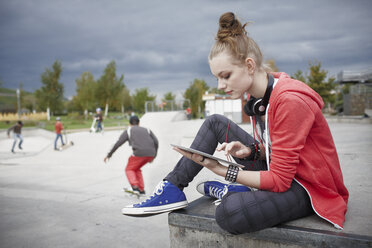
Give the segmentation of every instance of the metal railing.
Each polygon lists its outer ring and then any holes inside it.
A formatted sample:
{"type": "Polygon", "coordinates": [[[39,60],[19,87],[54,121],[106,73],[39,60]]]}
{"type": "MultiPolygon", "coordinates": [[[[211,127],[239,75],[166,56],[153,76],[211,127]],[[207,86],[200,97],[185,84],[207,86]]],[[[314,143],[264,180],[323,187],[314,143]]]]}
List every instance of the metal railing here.
{"type": "Polygon", "coordinates": [[[184,110],[188,107],[190,106],[190,100],[186,99],[185,100],[177,102],[171,100],[162,102],[160,104],[156,104],[156,102],[154,101],[146,101],[144,106],[145,108],[145,113],[150,112],[172,111],[179,111],[184,110]],[[187,105],[184,103],[187,102],[187,105]]]}

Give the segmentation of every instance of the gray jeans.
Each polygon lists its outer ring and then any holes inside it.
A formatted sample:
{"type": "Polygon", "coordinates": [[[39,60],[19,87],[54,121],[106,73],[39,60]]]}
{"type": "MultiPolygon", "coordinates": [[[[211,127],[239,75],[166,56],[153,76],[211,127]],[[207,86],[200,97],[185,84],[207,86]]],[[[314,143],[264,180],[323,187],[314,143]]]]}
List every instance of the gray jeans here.
{"type": "Polygon", "coordinates": [[[13,137],[14,141],[12,146],[12,150],[13,152],[17,142],[17,138],[18,139],[20,140],[18,146],[21,150],[22,149],[22,145],[23,141],[22,135],[17,133],[13,133],[13,137]]]}
{"type": "MultiPolygon", "coordinates": [[[[216,220],[220,227],[231,233],[236,234],[251,232],[274,226],[281,223],[313,214],[310,200],[306,192],[299,184],[294,181],[288,191],[282,193],[278,193],[260,190],[240,193],[229,193],[225,195],[221,203],[217,208],[216,213],[216,220]]],[[[247,145],[254,142],[253,137],[233,122],[221,115],[212,115],[205,120],[190,147],[213,155],[219,143],[228,142],[235,141],[239,141],[247,145]]],[[[182,190],[190,183],[203,167],[184,157],[182,157],[178,162],[173,170],[164,178],[182,190]]],[[[265,161],[255,161],[253,165],[251,161],[234,158],[236,162],[245,166],[245,170],[267,170],[267,166],[265,161]]]]}

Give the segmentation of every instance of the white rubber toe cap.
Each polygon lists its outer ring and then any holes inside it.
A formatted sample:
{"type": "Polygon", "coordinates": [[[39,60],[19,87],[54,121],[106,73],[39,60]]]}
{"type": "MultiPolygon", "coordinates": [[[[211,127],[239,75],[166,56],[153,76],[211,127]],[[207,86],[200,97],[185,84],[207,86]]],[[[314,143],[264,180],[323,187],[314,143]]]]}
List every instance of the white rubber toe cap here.
{"type": "Polygon", "coordinates": [[[196,187],[197,190],[200,194],[205,195],[204,186],[204,182],[200,182],[202,183],[199,183],[196,187]]]}

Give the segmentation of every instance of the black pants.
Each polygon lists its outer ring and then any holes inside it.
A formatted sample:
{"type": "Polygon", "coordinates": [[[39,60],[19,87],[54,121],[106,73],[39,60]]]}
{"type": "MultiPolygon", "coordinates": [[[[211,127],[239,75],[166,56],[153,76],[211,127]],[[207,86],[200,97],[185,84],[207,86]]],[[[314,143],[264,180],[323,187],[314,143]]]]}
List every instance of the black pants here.
{"type": "MultiPolygon", "coordinates": [[[[192,148],[211,154],[215,152],[218,144],[226,141],[226,133],[227,135],[227,142],[236,141],[240,141],[244,144],[248,145],[254,142],[254,138],[236,124],[225,117],[217,114],[207,118],[199,130],[190,148],[192,148]],[[228,126],[229,128],[227,133],[228,126]]],[[[184,157],[182,157],[176,165],[173,171],[169,173],[166,179],[181,189],[187,186],[200,171],[204,167],[184,157]]],[[[252,168],[252,161],[244,160],[234,157],[234,160],[238,163],[244,165],[246,169],[253,170],[267,170],[266,162],[261,160],[259,161],[255,161],[252,168]]]]}
{"type": "MultiPolygon", "coordinates": [[[[221,204],[216,208],[216,220],[220,227],[231,233],[236,234],[251,232],[259,230],[302,217],[307,216],[313,213],[309,197],[304,189],[297,183],[294,180],[289,190],[282,193],[278,193],[260,190],[248,192],[230,193],[226,194],[222,200],[221,204]]],[[[214,153],[218,143],[224,143],[227,135],[227,142],[235,141],[239,141],[247,145],[254,142],[253,137],[234,123],[225,117],[220,115],[212,115],[203,123],[190,147],[210,154],[214,153]]],[[[187,186],[200,171],[204,167],[188,159],[183,156],[172,171],[164,178],[181,189],[187,186]]],[[[238,158],[233,159],[238,163],[244,165],[246,170],[266,170],[267,166],[265,161],[256,161],[252,165],[252,161],[242,160],[238,158]]]]}

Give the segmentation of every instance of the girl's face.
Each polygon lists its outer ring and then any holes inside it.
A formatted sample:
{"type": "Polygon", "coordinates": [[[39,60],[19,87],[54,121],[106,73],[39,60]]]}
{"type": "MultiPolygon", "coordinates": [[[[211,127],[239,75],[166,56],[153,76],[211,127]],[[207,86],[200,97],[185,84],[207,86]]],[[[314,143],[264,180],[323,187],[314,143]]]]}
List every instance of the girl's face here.
{"type": "Polygon", "coordinates": [[[226,52],[222,52],[210,60],[209,63],[212,74],[217,78],[218,82],[218,89],[223,90],[227,94],[231,96],[231,98],[236,99],[240,98],[252,85],[253,81],[253,75],[249,74],[248,67],[243,64],[239,66],[237,63],[233,63],[232,57],[226,52]]]}

